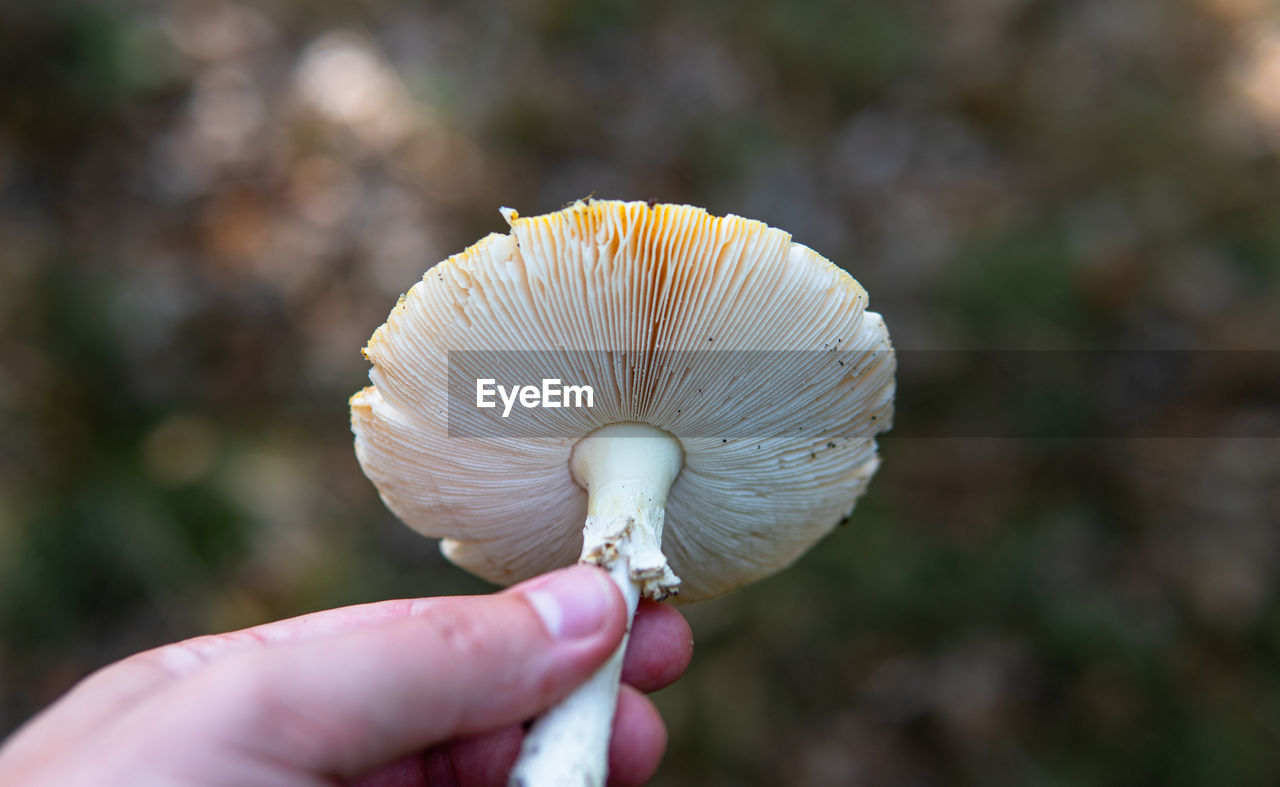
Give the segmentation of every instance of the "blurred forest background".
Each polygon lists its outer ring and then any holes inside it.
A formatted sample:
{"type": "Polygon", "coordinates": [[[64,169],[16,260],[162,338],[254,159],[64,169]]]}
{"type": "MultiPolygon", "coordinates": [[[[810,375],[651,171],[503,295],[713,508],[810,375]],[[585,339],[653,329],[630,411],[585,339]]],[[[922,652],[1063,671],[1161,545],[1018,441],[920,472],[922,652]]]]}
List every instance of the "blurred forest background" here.
{"type": "MultiPolygon", "coordinates": [[[[410,595],[488,591],[386,513],[352,456],[346,397],[366,383],[361,344],[427,266],[504,225],[497,207],[544,213],[584,195],[690,203],[769,221],[843,265],[865,284],[900,348],[1280,350],[1280,10],[1272,0],[959,0],[399,2],[48,1],[0,4],[0,733],[7,732],[94,667],[146,646],[326,607],[410,595]]],[[[658,696],[672,734],[659,785],[1272,785],[1280,782],[1280,415],[1266,403],[1238,415],[1273,437],[1237,437],[1068,439],[890,436],[881,441],[885,464],[855,516],[788,573],[688,611],[698,644],[688,676],[658,696]]],[[[899,427],[929,416],[902,405],[899,427]]]]}

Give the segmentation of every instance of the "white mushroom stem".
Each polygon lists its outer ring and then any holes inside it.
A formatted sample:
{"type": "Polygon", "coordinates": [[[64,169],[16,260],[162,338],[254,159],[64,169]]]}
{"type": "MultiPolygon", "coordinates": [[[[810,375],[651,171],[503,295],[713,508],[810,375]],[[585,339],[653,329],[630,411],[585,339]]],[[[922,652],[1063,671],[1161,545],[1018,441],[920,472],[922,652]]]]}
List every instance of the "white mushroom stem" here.
{"type": "MultiPolygon", "coordinates": [[[[669,434],[645,424],[627,423],[606,426],[583,439],[576,445],[570,466],[576,481],[589,492],[581,562],[604,566],[627,600],[629,630],[640,596],[659,600],[678,591],[678,581],[661,550],[664,510],[669,489],[680,469],[683,455],[679,441],[669,434]]],[[[509,784],[513,787],[602,787],[606,783],[608,746],[618,697],[621,669],[628,636],[603,666],[583,684],[540,717],[529,730],[509,784]]]]}

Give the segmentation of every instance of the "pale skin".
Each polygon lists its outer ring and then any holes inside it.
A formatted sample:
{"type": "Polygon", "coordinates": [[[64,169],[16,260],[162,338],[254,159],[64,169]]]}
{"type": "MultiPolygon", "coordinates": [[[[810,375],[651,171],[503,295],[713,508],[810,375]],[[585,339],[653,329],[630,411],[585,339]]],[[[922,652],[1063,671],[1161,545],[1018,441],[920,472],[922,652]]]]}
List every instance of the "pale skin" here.
{"type": "MultiPolygon", "coordinates": [[[[621,642],[628,622],[625,599],[602,569],[582,565],[548,574],[494,595],[400,600],[330,610],[230,633],[205,636],[142,652],[97,671],[0,745],[0,783],[31,785],[503,785],[520,749],[523,722],[541,713],[593,673],[621,642]]],[[[656,709],[643,693],[669,685],[685,670],[693,649],[688,625],[674,608],[643,601],[632,625],[609,758],[611,785],[642,784],[655,772],[666,745],[665,727],[656,709]]]]}

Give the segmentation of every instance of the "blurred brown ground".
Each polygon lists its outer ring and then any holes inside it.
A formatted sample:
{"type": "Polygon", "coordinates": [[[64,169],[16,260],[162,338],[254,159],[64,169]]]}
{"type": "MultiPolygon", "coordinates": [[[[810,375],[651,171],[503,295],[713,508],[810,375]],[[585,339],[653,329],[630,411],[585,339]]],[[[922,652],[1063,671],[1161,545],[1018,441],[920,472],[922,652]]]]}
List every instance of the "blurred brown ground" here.
{"type": "MultiPolygon", "coordinates": [[[[533,215],[586,195],[682,202],[763,219],[839,262],[866,286],[901,349],[1280,349],[1280,10],[1269,0],[860,0],[856,2],[470,2],[55,2],[0,5],[0,734],[8,731],[95,666],[158,642],[331,606],[397,596],[486,591],[385,512],[352,456],[345,398],[366,381],[359,347],[426,267],[502,225],[500,204],[533,215]]],[[[1280,783],[1280,441],[1208,424],[1201,438],[1015,439],[887,437],[884,466],[854,518],[786,574],[689,611],[699,647],[688,677],[658,697],[672,730],[660,785],[1263,785],[1280,783]]],[[[1276,435],[1276,401],[1222,414],[1276,435]]]]}

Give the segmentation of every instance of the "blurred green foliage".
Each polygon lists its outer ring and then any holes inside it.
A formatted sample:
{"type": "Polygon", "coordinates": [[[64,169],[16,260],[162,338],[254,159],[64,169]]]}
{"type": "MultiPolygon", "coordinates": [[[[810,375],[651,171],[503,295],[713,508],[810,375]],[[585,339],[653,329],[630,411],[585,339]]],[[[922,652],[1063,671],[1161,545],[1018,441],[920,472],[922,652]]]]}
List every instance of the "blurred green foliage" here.
{"type": "MultiPolygon", "coordinates": [[[[1280,308],[1280,11],[1264,0],[900,2],[606,2],[205,2],[57,2],[0,6],[0,731],[10,729],[97,665],[160,642],[340,604],[411,595],[486,591],[386,513],[352,457],[345,398],[365,383],[359,347],[425,267],[502,225],[496,207],[548,211],[585,194],[691,203],[766,220],[846,266],[867,288],[901,349],[1278,349],[1280,308]]],[[[690,610],[699,649],[686,679],[657,697],[671,726],[671,750],[657,784],[806,784],[1265,785],[1280,782],[1280,451],[1274,438],[1028,440],[890,436],[882,442],[885,463],[856,515],[788,573],[690,610]]],[[[966,409],[990,401],[990,391],[925,391],[898,420],[964,428],[966,409]]],[[[1066,389],[1009,404],[1021,419],[1093,418],[1066,389]]],[[[1227,417],[1276,434],[1274,401],[1227,417]]]]}

